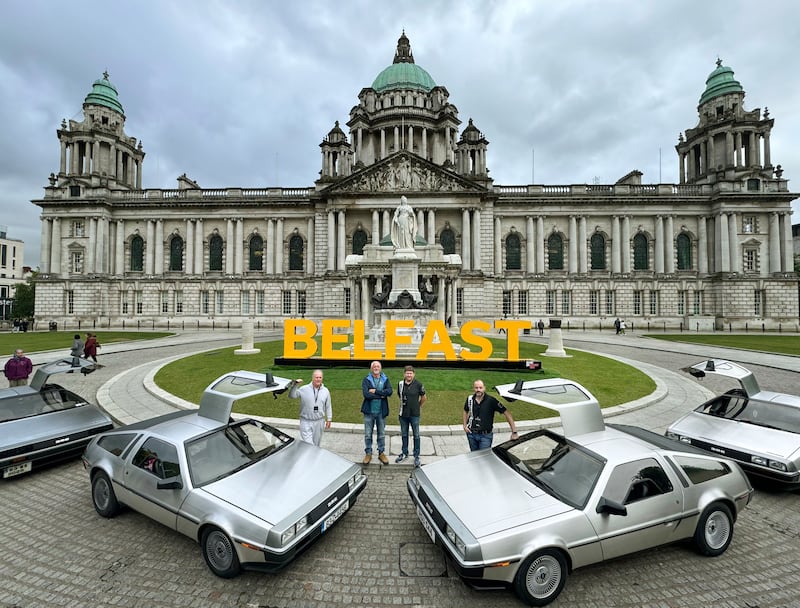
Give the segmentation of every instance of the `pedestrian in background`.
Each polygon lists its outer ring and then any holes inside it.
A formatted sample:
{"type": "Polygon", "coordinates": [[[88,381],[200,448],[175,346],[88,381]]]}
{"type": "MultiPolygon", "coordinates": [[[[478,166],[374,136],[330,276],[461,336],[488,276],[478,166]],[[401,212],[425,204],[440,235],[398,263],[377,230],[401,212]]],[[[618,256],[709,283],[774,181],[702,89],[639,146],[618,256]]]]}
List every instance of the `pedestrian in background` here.
{"type": "Polygon", "coordinates": [[[86,359],[90,359],[97,363],[97,349],[100,345],[97,341],[95,334],[91,332],[87,332],[87,338],[84,347],[84,356],[86,359]]]}
{"type": "Polygon", "coordinates": [[[510,412],[495,398],[486,394],[484,382],[479,379],[474,381],[473,386],[474,394],[468,397],[464,405],[463,420],[463,428],[467,436],[470,450],[474,451],[491,447],[493,438],[493,421],[495,412],[503,414],[511,427],[511,439],[515,439],[518,435],[516,429],[515,422],[510,412]]]}
{"type": "Polygon", "coordinates": [[[364,419],[365,453],[363,464],[369,464],[372,458],[373,448],[373,431],[377,428],[377,439],[378,457],[381,463],[388,465],[389,461],[385,453],[385,419],[389,413],[388,398],[392,393],[391,383],[387,377],[382,371],[382,364],[378,361],[373,361],[370,366],[370,373],[362,380],[362,393],[364,398],[361,410],[364,419]]]}
{"type": "Polygon", "coordinates": [[[300,399],[299,425],[300,439],[305,442],[320,446],[324,428],[329,430],[332,419],[332,407],[330,391],[323,385],[323,373],[321,369],[313,370],[311,384],[300,387],[302,379],[296,379],[289,390],[289,398],[300,399]]]}
{"type": "Polygon", "coordinates": [[[414,441],[413,455],[415,468],[420,466],[420,436],[419,431],[421,408],[427,398],[424,386],[415,378],[414,366],[408,365],[404,369],[404,378],[398,384],[398,395],[400,402],[399,420],[400,424],[402,441],[402,450],[396,459],[396,463],[400,463],[408,458],[409,438],[409,426],[412,432],[414,441]]]}
{"type": "Polygon", "coordinates": [[[9,383],[9,387],[23,386],[27,385],[28,379],[32,371],[32,363],[30,359],[24,355],[23,349],[16,349],[14,355],[6,363],[4,367],[4,373],[9,383]]]}

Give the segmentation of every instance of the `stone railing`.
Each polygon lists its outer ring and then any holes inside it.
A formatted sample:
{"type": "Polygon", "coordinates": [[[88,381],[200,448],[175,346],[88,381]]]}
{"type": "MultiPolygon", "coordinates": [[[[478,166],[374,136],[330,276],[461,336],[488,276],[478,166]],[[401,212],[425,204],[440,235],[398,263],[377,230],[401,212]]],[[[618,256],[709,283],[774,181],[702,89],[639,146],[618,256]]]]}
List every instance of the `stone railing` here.
{"type": "Polygon", "coordinates": [[[152,200],[177,199],[200,200],[212,199],[216,200],[229,198],[234,199],[295,198],[308,197],[314,192],[313,188],[230,188],[226,189],[168,189],[152,189],[137,191],[111,191],[111,198],[119,200],[152,200]]]}
{"type": "Polygon", "coordinates": [[[512,186],[494,185],[492,191],[498,194],[510,197],[538,195],[553,196],[603,196],[617,196],[622,195],[631,196],[707,196],[711,194],[714,188],[710,185],[675,185],[671,184],[643,185],[615,184],[611,185],[583,184],[575,185],[542,185],[512,186]]]}

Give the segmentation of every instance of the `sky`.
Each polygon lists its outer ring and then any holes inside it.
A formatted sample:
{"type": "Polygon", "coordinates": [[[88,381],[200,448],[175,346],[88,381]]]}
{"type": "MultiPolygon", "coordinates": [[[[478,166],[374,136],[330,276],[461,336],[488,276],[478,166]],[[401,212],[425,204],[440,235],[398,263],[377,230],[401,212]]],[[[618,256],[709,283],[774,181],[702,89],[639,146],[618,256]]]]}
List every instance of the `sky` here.
{"type": "MultiPolygon", "coordinates": [[[[497,185],[613,183],[635,168],[643,172],[642,183],[678,183],[678,134],[697,125],[697,103],[718,57],[731,68],[746,92],[745,109],[767,108],[775,122],[771,136],[772,164],[781,164],[792,192],[800,189],[800,126],[799,42],[800,1],[764,0],[756,4],[739,0],[403,0],[282,1],[274,0],[73,0],[2,0],[0,16],[0,226],[7,226],[8,237],[25,241],[25,266],[39,265],[40,209],[29,201],[42,197],[49,173],[58,171],[60,150],[56,132],[63,118],[82,120],[82,102],[106,69],[126,113],[126,134],[141,140],[144,150],[143,187],[172,189],[183,172],[202,187],[312,187],[321,167],[320,143],[338,119],[343,129],[358,96],[393,59],[398,37],[406,31],[416,63],[448,90],[464,127],[471,117],[490,143],[486,162],[497,185]]],[[[794,223],[800,222],[800,202],[794,201],[794,223]]]]}

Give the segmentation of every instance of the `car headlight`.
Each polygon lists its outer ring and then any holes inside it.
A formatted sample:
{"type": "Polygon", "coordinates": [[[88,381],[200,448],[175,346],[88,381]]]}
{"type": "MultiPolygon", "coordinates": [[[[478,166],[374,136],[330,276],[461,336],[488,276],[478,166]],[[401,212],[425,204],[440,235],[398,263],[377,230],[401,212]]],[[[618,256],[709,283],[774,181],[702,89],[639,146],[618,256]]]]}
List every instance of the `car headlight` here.
{"type": "Polygon", "coordinates": [[[299,534],[306,528],[308,524],[307,517],[305,516],[288,528],[281,536],[281,545],[285,545],[290,542],[293,538],[299,534]]]}
{"type": "Polygon", "coordinates": [[[364,475],[363,472],[355,473],[351,478],[348,479],[348,491],[350,491],[354,488],[364,475]]]}
{"type": "Polygon", "coordinates": [[[770,460],[769,463],[769,467],[775,470],[786,472],[787,468],[785,464],[781,462],[770,460]]]}
{"type": "Polygon", "coordinates": [[[465,544],[463,541],[454,531],[449,525],[446,525],[446,534],[448,538],[463,558],[465,556],[466,548],[465,544]]]}
{"type": "Polygon", "coordinates": [[[766,458],[758,456],[751,456],[751,462],[758,465],[763,466],[768,466],[769,460],[766,458]]]}
{"type": "Polygon", "coordinates": [[[281,536],[281,546],[286,544],[293,539],[296,533],[295,529],[295,525],[293,525],[285,531],[281,536]]]}
{"type": "Polygon", "coordinates": [[[420,482],[418,478],[414,472],[412,472],[411,475],[411,480],[413,484],[416,491],[419,492],[420,488],[420,482]]]}

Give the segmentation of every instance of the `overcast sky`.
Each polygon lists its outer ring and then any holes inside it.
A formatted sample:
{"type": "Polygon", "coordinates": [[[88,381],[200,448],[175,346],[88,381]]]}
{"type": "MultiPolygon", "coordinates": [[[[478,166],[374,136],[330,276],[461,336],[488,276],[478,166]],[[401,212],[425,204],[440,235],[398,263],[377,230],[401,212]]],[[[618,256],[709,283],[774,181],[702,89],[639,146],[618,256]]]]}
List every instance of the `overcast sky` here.
{"type": "MultiPolygon", "coordinates": [[[[789,0],[657,0],[359,1],[277,1],[143,0],[85,1],[1,0],[0,23],[0,225],[8,226],[8,237],[25,241],[25,265],[39,264],[40,208],[28,201],[42,197],[48,174],[59,169],[59,146],[56,135],[62,118],[82,120],[82,104],[94,81],[107,69],[126,113],[126,133],[144,142],[143,187],[177,188],[176,177],[185,173],[205,188],[282,186],[311,187],[321,167],[319,144],[338,119],[344,127],[358,94],[392,61],[398,38],[404,28],[417,63],[447,89],[465,127],[470,117],[489,141],[488,166],[497,185],[612,183],[635,168],[643,172],[643,183],[678,182],[677,134],[697,125],[697,103],[718,56],[746,90],[745,109],[768,107],[775,124],[771,139],[772,162],[783,166],[792,191],[800,191],[800,79],[798,73],[800,2],[789,0]]],[[[800,203],[794,202],[794,223],[800,222],[800,203]]]]}

